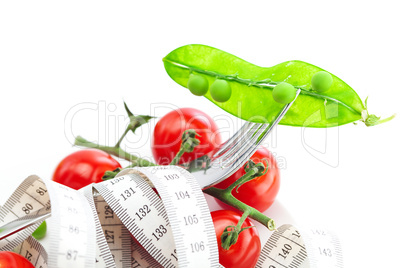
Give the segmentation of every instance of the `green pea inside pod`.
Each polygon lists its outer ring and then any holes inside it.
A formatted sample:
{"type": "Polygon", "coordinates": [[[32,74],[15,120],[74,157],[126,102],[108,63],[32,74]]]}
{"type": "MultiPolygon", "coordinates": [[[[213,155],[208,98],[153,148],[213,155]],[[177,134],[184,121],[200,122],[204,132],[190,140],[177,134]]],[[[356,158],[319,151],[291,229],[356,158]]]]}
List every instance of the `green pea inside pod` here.
{"type": "Polygon", "coordinates": [[[294,86],[290,84],[285,82],[282,82],[277,85],[274,88],[272,92],[273,99],[277,102],[283,104],[287,104],[291,102],[295,99],[296,95],[296,90],[294,86]]]}
{"type": "Polygon", "coordinates": [[[219,102],[225,102],[229,100],[231,96],[232,92],[230,85],[226,80],[218,79],[212,83],[212,84],[209,90],[210,90],[211,97],[216,101],[219,102]]]}
{"type": "Polygon", "coordinates": [[[333,80],[332,75],[327,72],[323,71],[318,71],[320,72],[315,73],[312,78],[311,81],[312,88],[314,91],[321,92],[327,91],[331,86],[333,82],[333,80]]]}
{"type": "Polygon", "coordinates": [[[47,226],[46,221],[43,221],[39,226],[32,234],[32,235],[35,239],[39,240],[45,237],[46,236],[47,226]]]}
{"type": "Polygon", "coordinates": [[[203,76],[199,75],[191,74],[188,81],[187,86],[191,93],[197,96],[202,96],[206,94],[208,90],[209,86],[208,80],[203,76]]]}

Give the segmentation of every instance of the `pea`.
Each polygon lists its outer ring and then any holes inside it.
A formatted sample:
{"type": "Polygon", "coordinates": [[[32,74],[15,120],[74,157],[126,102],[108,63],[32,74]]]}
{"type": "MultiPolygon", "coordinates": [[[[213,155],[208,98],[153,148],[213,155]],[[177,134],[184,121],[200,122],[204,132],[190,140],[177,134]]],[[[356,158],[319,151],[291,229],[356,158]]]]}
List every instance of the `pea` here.
{"type": "Polygon", "coordinates": [[[209,84],[207,79],[203,76],[191,74],[189,78],[187,86],[191,93],[197,96],[202,96],[206,94],[208,90],[209,84]]]}
{"type": "Polygon", "coordinates": [[[323,71],[318,71],[320,72],[315,73],[312,78],[311,81],[312,89],[318,92],[322,92],[326,91],[331,87],[333,80],[332,75],[327,72],[323,71]]]}
{"type": "Polygon", "coordinates": [[[226,80],[218,79],[212,83],[212,84],[210,88],[210,93],[213,99],[218,102],[225,102],[229,100],[231,96],[232,91],[230,86],[229,84],[226,80]]]}
{"type": "Polygon", "coordinates": [[[272,92],[273,99],[277,102],[283,104],[287,104],[291,102],[295,99],[296,95],[296,90],[291,84],[284,82],[282,82],[277,85],[274,88],[272,92]]]}
{"type": "Polygon", "coordinates": [[[46,220],[45,222],[44,220],[39,226],[32,234],[33,237],[38,240],[44,238],[46,234],[47,228],[46,220]]]}

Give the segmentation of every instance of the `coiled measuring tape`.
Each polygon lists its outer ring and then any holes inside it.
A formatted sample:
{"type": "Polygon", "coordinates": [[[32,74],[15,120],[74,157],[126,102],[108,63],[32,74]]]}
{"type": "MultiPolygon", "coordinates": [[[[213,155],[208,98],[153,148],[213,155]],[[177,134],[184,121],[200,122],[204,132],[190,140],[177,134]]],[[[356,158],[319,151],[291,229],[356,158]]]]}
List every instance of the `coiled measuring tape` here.
{"type": "MultiPolygon", "coordinates": [[[[51,211],[52,216],[47,220],[49,226],[48,235],[50,242],[46,250],[31,235],[40,223],[35,224],[0,241],[0,250],[14,250],[27,258],[37,267],[208,267],[220,267],[216,237],[209,210],[202,191],[190,173],[176,166],[160,166],[146,168],[126,169],[114,179],[85,187],[77,191],[52,181],[43,180],[36,176],[30,176],[21,184],[0,210],[0,226],[30,217],[35,218],[51,211]]],[[[273,233],[263,248],[256,267],[267,267],[271,268],[284,267],[342,267],[342,257],[338,240],[334,234],[320,229],[300,230],[291,225],[283,225],[273,233]]]]}

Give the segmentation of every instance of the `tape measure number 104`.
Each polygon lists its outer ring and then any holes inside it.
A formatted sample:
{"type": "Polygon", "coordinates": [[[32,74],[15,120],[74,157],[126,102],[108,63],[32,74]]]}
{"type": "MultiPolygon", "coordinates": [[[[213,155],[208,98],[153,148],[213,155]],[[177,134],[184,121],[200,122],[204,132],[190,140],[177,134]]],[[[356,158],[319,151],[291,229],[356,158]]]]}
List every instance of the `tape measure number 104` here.
{"type": "MultiPolygon", "coordinates": [[[[160,166],[146,168],[126,169],[114,179],[85,187],[77,191],[51,181],[43,180],[36,176],[30,176],[21,184],[0,210],[0,237],[6,237],[5,233],[22,222],[43,217],[51,212],[51,217],[47,220],[49,228],[47,236],[50,241],[46,249],[30,235],[40,225],[40,221],[18,232],[7,234],[6,238],[0,240],[0,250],[13,250],[21,254],[31,261],[35,267],[214,267],[220,267],[216,237],[208,206],[201,189],[191,174],[177,166],[160,166]]],[[[330,232],[319,229],[297,229],[291,225],[284,225],[274,231],[264,246],[256,267],[321,267],[325,268],[342,267],[342,256],[338,239],[330,232]]]]}

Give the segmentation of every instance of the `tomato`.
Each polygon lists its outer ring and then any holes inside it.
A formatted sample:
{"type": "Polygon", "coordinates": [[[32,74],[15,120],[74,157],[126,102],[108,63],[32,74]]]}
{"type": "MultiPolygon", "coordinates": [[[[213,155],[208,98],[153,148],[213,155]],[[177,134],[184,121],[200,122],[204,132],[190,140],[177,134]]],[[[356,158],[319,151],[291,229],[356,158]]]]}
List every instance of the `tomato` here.
{"type": "MultiPolygon", "coordinates": [[[[257,163],[264,163],[263,159],[267,159],[269,168],[266,174],[245,183],[238,188],[238,192],[236,192],[236,187],[232,192],[233,196],[250,206],[253,207],[262,212],[268,209],[272,205],[279,190],[280,182],[280,174],[277,163],[273,155],[265,147],[260,147],[253,155],[250,159],[257,163]]],[[[228,178],[214,187],[225,189],[235,181],[245,174],[244,166],[241,168],[228,178]]]]}
{"type": "Polygon", "coordinates": [[[105,171],[112,171],[122,166],[117,161],[108,154],[102,151],[93,149],[88,149],[75,152],[69,155],[59,163],[53,175],[53,180],[67,186],[77,190],[92,183],[101,182],[105,171]]]}
{"type": "MultiPolygon", "coordinates": [[[[237,242],[227,250],[223,249],[221,245],[221,236],[226,227],[230,225],[236,225],[241,217],[241,214],[237,212],[226,210],[220,210],[211,212],[213,222],[218,243],[219,253],[219,261],[225,268],[238,267],[244,268],[255,267],[259,257],[261,249],[261,244],[258,232],[255,227],[246,229],[240,232],[237,242]]],[[[242,227],[254,226],[248,218],[243,223],[242,227]]]]}
{"type": "Polygon", "coordinates": [[[11,268],[15,267],[22,268],[34,268],[34,265],[25,258],[22,256],[16,253],[8,251],[0,251],[0,268],[11,268]]]}
{"type": "Polygon", "coordinates": [[[181,108],[170,112],[161,118],[156,125],[153,134],[151,144],[153,157],[158,165],[169,165],[179,150],[181,143],[181,137],[184,131],[188,129],[194,129],[199,136],[195,137],[200,140],[200,144],[196,146],[193,152],[189,153],[188,152],[184,153],[179,163],[182,164],[193,160],[209,153],[221,143],[221,138],[216,123],[206,114],[196,109],[190,108],[181,108]]]}

